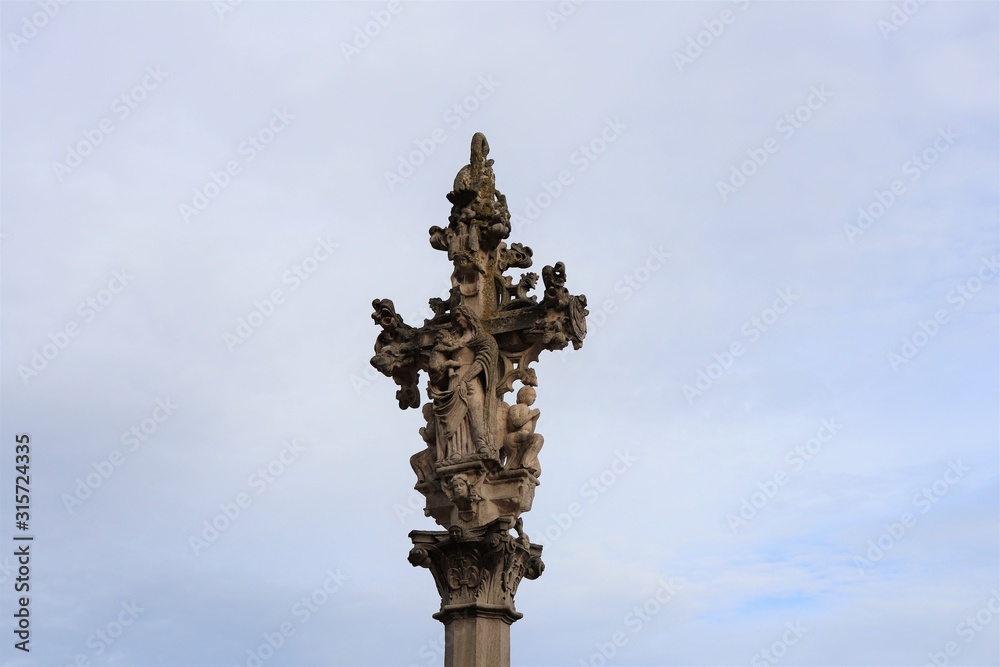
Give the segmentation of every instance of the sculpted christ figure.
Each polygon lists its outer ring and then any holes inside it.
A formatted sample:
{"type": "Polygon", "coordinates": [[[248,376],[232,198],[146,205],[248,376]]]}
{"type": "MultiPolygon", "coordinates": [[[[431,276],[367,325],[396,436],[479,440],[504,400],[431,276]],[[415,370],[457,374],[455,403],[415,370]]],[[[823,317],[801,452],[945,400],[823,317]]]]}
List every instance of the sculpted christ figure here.
{"type": "Polygon", "coordinates": [[[438,424],[438,436],[445,462],[454,463],[476,454],[496,457],[497,453],[493,432],[488,426],[496,409],[495,386],[499,352],[495,339],[483,329],[479,319],[468,309],[460,306],[454,309],[452,316],[452,331],[441,332],[431,356],[431,369],[432,381],[427,388],[438,424]]]}

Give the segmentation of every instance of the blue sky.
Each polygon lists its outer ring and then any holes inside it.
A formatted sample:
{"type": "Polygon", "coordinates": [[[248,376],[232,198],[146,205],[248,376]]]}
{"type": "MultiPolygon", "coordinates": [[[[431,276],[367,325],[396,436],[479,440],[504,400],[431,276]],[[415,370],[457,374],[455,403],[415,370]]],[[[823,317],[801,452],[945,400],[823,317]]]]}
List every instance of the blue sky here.
{"type": "MultiPolygon", "coordinates": [[[[498,183],[517,219],[511,240],[532,247],[536,266],[565,261],[570,289],[590,299],[590,332],[582,351],[544,355],[537,365],[543,476],[524,530],[544,547],[545,574],[519,589],[511,655],[515,665],[856,665],[1000,665],[998,501],[998,7],[987,2],[430,2],[54,3],[0,4],[3,32],[0,381],[4,488],[12,489],[15,433],[32,436],[32,653],[14,650],[8,629],[0,651],[2,665],[434,665],[442,662],[438,599],[430,574],[407,564],[408,531],[436,527],[421,513],[408,457],[421,448],[419,413],[397,409],[393,383],[367,366],[377,331],[370,318],[372,298],[392,298],[407,321],[420,321],[429,297],[445,295],[450,266],[427,242],[427,228],[447,221],[447,193],[477,130],[488,136],[498,183]]],[[[13,613],[10,556],[0,558],[0,609],[13,613]]],[[[13,504],[6,492],[0,536],[10,544],[13,504]]]]}

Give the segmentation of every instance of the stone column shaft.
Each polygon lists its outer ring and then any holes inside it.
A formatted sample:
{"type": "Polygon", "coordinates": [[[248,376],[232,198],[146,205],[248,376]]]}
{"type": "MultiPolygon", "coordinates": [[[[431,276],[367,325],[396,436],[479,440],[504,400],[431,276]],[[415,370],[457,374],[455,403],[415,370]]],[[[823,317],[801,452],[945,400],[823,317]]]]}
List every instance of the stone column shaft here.
{"type": "Polygon", "coordinates": [[[445,648],[444,667],[510,667],[510,623],[504,619],[479,615],[471,615],[463,617],[453,617],[445,623],[445,648]]]}

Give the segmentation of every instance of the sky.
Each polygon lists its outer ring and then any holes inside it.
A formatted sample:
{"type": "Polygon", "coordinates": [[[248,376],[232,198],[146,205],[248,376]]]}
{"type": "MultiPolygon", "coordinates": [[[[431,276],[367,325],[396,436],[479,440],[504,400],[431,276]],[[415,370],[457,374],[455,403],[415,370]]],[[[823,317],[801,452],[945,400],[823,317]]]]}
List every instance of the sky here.
{"type": "Polygon", "coordinates": [[[998,4],[989,2],[285,2],[39,2],[0,3],[0,262],[1,665],[265,667],[318,665],[430,667],[444,660],[433,577],[407,563],[410,530],[431,530],[407,459],[422,448],[419,411],[398,409],[394,383],[368,366],[378,329],[370,319],[372,299],[391,298],[407,322],[421,324],[430,298],[446,296],[451,265],[428,244],[427,228],[447,222],[449,191],[477,130],[485,133],[514,220],[510,240],[532,247],[536,267],[565,262],[570,292],[588,296],[589,333],[582,350],[542,354],[537,368],[543,475],[524,529],[544,550],[545,574],[520,586],[511,637],[513,666],[869,666],[1000,665],[1000,537],[998,517],[998,52],[998,4]],[[16,648],[18,548],[30,534],[30,653],[16,648]],[[15,509],[17,437],[28,435],[29,508],[15,509]]]}

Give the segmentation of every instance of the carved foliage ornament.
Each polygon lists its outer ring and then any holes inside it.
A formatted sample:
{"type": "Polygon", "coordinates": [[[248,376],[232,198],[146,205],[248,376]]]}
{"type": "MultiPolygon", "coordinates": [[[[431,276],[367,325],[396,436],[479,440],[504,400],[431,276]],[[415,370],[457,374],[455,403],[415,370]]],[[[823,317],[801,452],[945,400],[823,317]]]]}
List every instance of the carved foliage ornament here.
{"type": "Polygon", "coordinates": [[[441,612],[446,613],[472,604],[504,610],[517,617],[514,605],[514,597],[522,578],[535,579],[545,570],[540,557],[541,548],[509,535],[510,521],[501,519],[468,534],[415,531],[410,535],[415,543],[408,558],[412,565],[430,568],[442,599],[441,612]]]}

